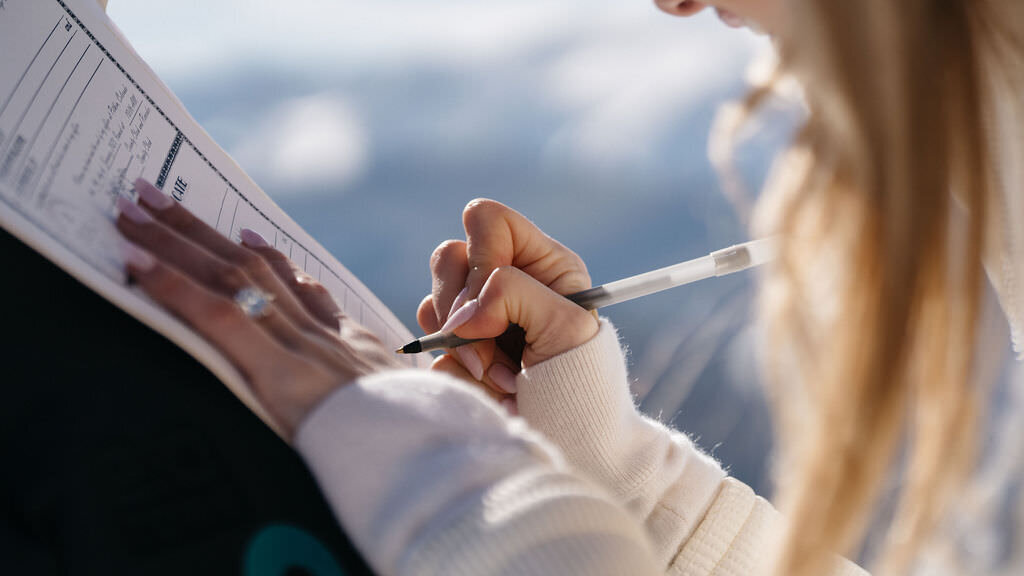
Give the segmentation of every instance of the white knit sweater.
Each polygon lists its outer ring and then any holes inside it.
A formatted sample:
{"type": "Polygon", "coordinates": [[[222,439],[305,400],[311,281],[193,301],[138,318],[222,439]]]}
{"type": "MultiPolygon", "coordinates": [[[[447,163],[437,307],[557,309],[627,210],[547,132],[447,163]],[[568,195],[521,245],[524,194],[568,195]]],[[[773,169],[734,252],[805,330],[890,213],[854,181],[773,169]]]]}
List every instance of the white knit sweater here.
{"type": "MultiPolygon", "coordinates": [[[[631,401],[624,362],[613,327],[604,321],[598,335],[585,345],[524,371],[519,377],[518,406],[524,419],[511,418],[480,391],[442,375],[413,371],[387,373],[363,379],[338,391],[319,406],[298,431],[296,442],[345,528],[378,574],[510,575],[514,574],[669,574],[741,576],[769,573],[783,526],[775,509],[740,482],[726,477],[718,464],[698,450],[687,437],[641,415],[631,401]]],[[[987,229],[986,268],[1007,317],[1019,357],[1024,358],[1024,246],[1024,129],[1016,96],[997,99],[988,121],[993,136],[995,187],[987,229]]],[[[867,574],[858,567],[840,558],[831,573],[838,576],[867,574]]],[[[1017,94],[1009,80],[993,87],[994,94],[1017,94]]],[[[1024,72],[1018,62],[1010,75],[1024,88],[1024,72]]]]}
{"type": "MultiPolygon", "coordinates": [[[[604,321],[598,335],[583,346],[528,369],[519,376],[518,405],[523,418],[511,418],[482,392],[444,375],[415,371],[391,372],[364,378],[336,392],[319,406],[297,431],[296,444],[347,532],[378,574],[441,575],[569,574],[648,575],[672,574],[742,576],[768,573],[782,526],[776,510],[742,483],[727,477],[717,463],[699,451],[687,437],[639,414],[630,396],[624,360],[614,329],[604,321]]],[[[866,572],[844,560],[838,560],[833,575],[854,575],[866,572]]]]}

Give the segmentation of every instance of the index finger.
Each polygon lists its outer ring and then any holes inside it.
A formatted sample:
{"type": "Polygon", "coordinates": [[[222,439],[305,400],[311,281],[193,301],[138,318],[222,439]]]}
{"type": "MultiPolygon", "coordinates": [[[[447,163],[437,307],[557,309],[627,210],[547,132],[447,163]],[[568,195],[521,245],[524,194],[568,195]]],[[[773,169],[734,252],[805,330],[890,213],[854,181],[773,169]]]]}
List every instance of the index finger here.
{"type": "Polygon", "coordinates": [[[469,270],[466,282],[469,298],[476,297],[493,271],[504,266],[514,266],[560,294],[568,294],[589,288],[591,284],[585,265],[576,254],[543,232],[523,215],[499,202],[486,199],[478,199],[469,203],[463,213],[463,222],[467,237],[467,255],[469,270]]]}
{"type": "Polygon", "coordinates": [[[250,256],[247,249],[231,241],[218,231],[204,222],[145,180],[139,179],[134,184],[141,203],[148,207],[151,213],[159,220],[226,261],[238,263],[250,256]]]}
{"type": "Polygon", "coordinates": [[[140,202],[149,208],[148,214],[172,230],[226,262],[236,265],[247,272],[251,278],[263,288],[278,297],[283,308],[301,328],[308,330],[312,330],[321,326],[292,291],[271,267],[262,253],[235,243],[173,200],[147,181],[140,179],[135,182],[135,188],[139,196],[140,202]]]}

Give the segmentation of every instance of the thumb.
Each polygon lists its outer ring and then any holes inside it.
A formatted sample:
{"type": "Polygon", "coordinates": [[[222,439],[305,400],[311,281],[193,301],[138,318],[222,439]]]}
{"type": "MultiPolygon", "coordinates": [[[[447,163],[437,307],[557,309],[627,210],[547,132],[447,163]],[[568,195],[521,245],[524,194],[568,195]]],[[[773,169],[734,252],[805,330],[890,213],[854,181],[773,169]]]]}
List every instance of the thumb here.
{"type": "Polygon", "coordinates": [[[597,333],[599,326],[594,315],[555,292],[518,268],[507,266],[495,269],[487,279],[477,299],[466,304],[453,316],[443,330],[452,331],[462,338],[491,338],[499,336],[512,324],[518,324],[525,332],[526,347],[523,353],[523,366],[530,366],[572,349],[588,341],[597,333]]]}

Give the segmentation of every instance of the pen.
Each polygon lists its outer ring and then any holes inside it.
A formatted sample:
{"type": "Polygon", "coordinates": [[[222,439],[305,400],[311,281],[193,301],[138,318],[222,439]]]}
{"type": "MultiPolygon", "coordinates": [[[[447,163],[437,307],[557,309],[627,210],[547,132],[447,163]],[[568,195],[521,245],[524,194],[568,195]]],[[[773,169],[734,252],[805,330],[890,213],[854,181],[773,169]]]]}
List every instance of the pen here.
{"type": "MultiPolygon", "coordinates": [[[[724,276],[768,262],[774,258],[774,238],[766,238],[739,244],[713,252],[705,256],[588,289],[566,296],[571,301],[588,310],[601,308],[712,277],[724,276]]],[[[400,354],[413,354],[441,349],[454,348],[484,339],[464,339],[449,333],[438,332],[416,340],[395,351],[400,354]]]]}

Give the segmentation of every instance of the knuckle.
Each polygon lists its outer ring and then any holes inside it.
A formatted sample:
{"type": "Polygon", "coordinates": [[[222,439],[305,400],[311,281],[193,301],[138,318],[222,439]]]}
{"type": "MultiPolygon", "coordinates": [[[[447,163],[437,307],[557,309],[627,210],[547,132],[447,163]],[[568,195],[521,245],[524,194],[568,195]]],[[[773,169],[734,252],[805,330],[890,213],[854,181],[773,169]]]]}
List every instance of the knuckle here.
{"type": "Polygon", "coordinates": [[[491,279],[498,284],[506,284],[519,276],[520,272],[516,267],[509,265],[497,267],[491,274],[491,279]]]}
{"type": "Polygon", "coordinates": [[[437,269],[445,262],[456,256],[459,250],[464,250],[463,242],[456,240],[446,240],[437,246],[432,253],[430,260],[431,269],[437,269]]]}
{"type": "Polygon", "coordinates": [[[586,265],[583,259],[577,254],[575,252],[569,251],[569,257],[572,264],[578,271],[581,274],[589,278],[589,273],[586,265]]]}
{"type": "Polygon", "coordinates": [[[416,316],[417,323],[422,330],[427,333],[436,331],[439,327],[439,320],[432,298],[429,297],[421,301],[417,309],[416,316]]]}
{"type": "Polygon", "coordinates": [[[166,224],[188,237],[194,238],[201,230],[198,219],[193,216],[187,209],[175,203],[171,210],[167,210],[163,215],[163,220],[166,224]]]}
{"type": "Polygon", "coordinates": [[[248,248],[259,256],[262,259],[271,264],[281,264],[290,262],[288,258],[281,252],[275,248],[271,247],[263,247],[259,248],[248,248]]]}
{"type": "Polygon", "coordinates": [[[222,298],[210,299],[201,309],[202,318],[201,320],[214,330],[222,330],[237,325],[241,317],[241,312],[233,302],[222,298]]]}
{"type": "Polygon", "coordinates": [[[341,327],[342,320],[343,319],[337,316],[333,316],[332,318],[324,318],[325,325],[329,327],[329,336],[332,341],[336,339],[341,327]]]}
{"type": "Polygon", "coordinates": [[[295,284],[296,288],[306,293],[319,297],[326,297],[331,295],[325,286],[308,275],[304,274],[295,277],[295,284]]]}
{"type": "Polygon", "coordinates": [[[502,266],[497,268],[492,272],[487,281],[488,291],[493,297],[502,298],[508,287],[512,283],[517,280],[521,273],[518,269],[512,266],[502,266]]]}
{"type": "Polygon", "coordinates": [[[322,284],[315,282],[307,286],[317,295],[325,298],[330,296],[328,289],[322,284]]]}
{"type": "Polygon", "coordinates": [[[463,216],[465,221],[469,221],[489,216],[507,210],[505,206],[499,202],[486,198],[479,198],[469,201],[463,211],[463,216]]]}
{"type": "Polygon", "coordinates": [[[421,300],[417,308],[417,315],[434,314],[434,300],[432,295],[428,295],[421,300]]]}
{"type": "Polygon", "coordinates": [[[243,251],[240,255],[238,265],[253,278],[260,278],[266,275],[269,270],[267,262],[259,255],[253,252],[247,251],[243,251]]]}
{"type": "Polygon", "coordinates": [[[590,277],[586,270],[570,270],[562,275],[551,287],[553,288],[557,285],[559,291],[564,293],[566,291],[574,292],[586,289],[592,286],[592,282],[590,277]]]}
{"type": "Polygon", "coordinates": [[[248,275],[239,267],[235,265],[227,263],[220,263],[214,266],[213,275],[217,284],[226,291],[232,293],[237,291],[250,285],[251,281],[248,275]]]}

